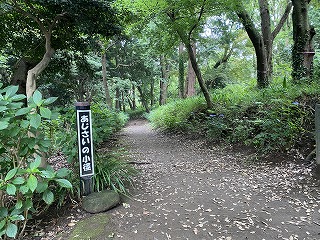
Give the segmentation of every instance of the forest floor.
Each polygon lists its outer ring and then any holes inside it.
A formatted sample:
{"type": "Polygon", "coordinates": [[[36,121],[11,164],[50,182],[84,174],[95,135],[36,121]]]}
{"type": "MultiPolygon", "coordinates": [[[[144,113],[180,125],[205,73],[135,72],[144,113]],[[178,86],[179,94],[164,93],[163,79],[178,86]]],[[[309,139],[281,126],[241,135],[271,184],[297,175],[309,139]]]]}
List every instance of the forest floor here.
{"type": "MultiPolygon", "coordinates": [[[[320,191],[319,180],[314,177],[313,164],[302,162],[296,159],[269,162],[256,160],[255,154],[245,149],[235,149],[227,145],[210,145],[205,143],[200,139],[194,139],[180,135],[166,134],[158,131],[152,130],[145,120],[132,121],[119,135],[119,141],[129,152],[130,159],[141,172],[135,179],[135,186],[131,193],[131,197],[126,199],[121,205],[103,214],[107,215],[109,219],[109,227],[105,226],[106,232],[99,237],[90,239],[157,240],[180,239],[199,240],[206,239],[237,240],[248,239],[252,240],[295,239],[320,239],[320,191]]],[[[61,231],[72,232],[80,218],[85,219],[93,216],[78,209],[73,216],[65,217],[63,221],[56,224],[54,229],[61,231]]],[[[51,230],[52,238],[46,234],[41,239],[68,239],[67,237],[59,237],[51,230]]],[[[81,236],[69,239],[89,239],[81,236]]]]}

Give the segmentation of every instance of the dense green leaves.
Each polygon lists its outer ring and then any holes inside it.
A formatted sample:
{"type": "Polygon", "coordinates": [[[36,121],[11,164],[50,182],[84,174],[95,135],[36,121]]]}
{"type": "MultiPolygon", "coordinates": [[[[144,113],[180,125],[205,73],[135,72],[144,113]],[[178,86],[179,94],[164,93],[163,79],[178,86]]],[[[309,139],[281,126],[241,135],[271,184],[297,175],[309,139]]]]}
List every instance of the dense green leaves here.
{"type": "Polygon", "coordinates": [[[41,117],[40,115],[35,113],[36,114],[32,114],[30,118],[30,126],[36,128],[34,129],[38,129],[40,127],[41,121],[41,117]]]}
{"type": "Polygon", "coordinates": [[[0,121],[0,130],[4,130],[4,129],[8,128],[9,124],[7,121],[0,121]]]}
{"type": "Polygon", "coordinates": [[[30,112],[31,110],[31,108],[29,107],[24,107],[26,108],[22,108],[18,110],[15,114],[15,116],[19,116],[24,115],[30,112]]]}
{"type": "Polygon", "coordinates": [[[33,171],[34,171],[40,166],[41,162],[41,157],[37,156],[35,160],[35,161],[30,163],[30,170],[33,171]]]}
{"type": "Polygon", "coordinates": [[[8,195],[15,195],[16,191],[16,186],[12,184],[7,184],[6,191],[8,195]]]}
{"type": "MultiPolygon", "coordinates": [[[[52,204],[56,199],[56,191],[58,185],[60,193],[65,188],[72,188],[71,182],[63,178],[68,176],[68,172],[64,170],[59,171],[59,177],[57,178],[57,174],[52,168],[40,169],[41,157],[35,155],[42,151],[47,152],[51,142],[39,131],[43,129],[42,119],[45,118],[48,123],[51,119],[53,114],[51,110],[43,106],[53,102],[57,98],[52,98],[46,101],[38,90],[29,98],[29,107],[22,107],[25,96],[17,94],[18,86],[10,86],[0,90],[0,106],[2,106],[0,114],[0,129],[0,166],[3,179],[0,179],[0,189],[3,194],[0,205],[5,207],[0,208],[0,237],[4,236],[13,238],[23,229],[23,225],[28,221],[30,214],[29,209],[42,204],[33,204],[33,201],[38,201],[41,199],[47,204],[52,204]],[[59,182],[54,182],[56,177],[59,182]],[[23,217],[28,215],[28,219],[23,217]]],[[[34,212],[39,209],[33,209],[34,212]]]]}
{"type": "Polygon", "coordinates": [[[42,98],[42,94],[37,90],[36,90],[33,95],[33,101],[38,107],[42,105],[42,100],[43,102],[42,98]]]}

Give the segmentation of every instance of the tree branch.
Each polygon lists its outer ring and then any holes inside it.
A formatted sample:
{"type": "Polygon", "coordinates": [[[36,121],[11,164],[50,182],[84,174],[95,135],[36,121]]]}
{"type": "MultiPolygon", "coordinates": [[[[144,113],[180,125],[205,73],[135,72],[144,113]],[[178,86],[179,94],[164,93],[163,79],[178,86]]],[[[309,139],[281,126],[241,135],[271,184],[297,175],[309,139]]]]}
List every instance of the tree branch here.
{"type": "Polygon", "coordinates": [[[218,60],[214,66],[214,69],[216,69],[222,64],[227,62],[231,56],[233,52],[233,46],[229,46],[231,47],[225,47],[225,49],[223,57],[219,60],[218,60]]]}
{"type": "Polygon", "coordinates": [[[204,8],[205,6],[206,0],[203,0],[203,3],[201,7],[197,21],[192,27],[189,32],[189,33],[188,35],[190,40],[192,33],[194,30],[198,25],[201,19],[204,12],[204,8]]]}
{"type": "Polygon", "coordinates": [[[288,17],[292,7],[292,2],[289,2],[279,22],[274,30],[273,29],[272,36],[272,40],[274,40],[277,35],[280,31],[288,17]]]}
{"type": "MultiPolygon", "coordinates": [[[[43,24],[40,20],[40,19],[35,16],[29,12],[26,11],[22,9],[19,5],[16,0],[13,0],[12,2],[13,6],[12,7],[17,10],[17,11],[23,15],[32,19],[33,20],[39,25],[40,29],[44,34],[47,33],[47,30],[46,30],[44,25],[43,24]]],[[[26,3],[28,4],[27,1],[26,3]]]]}
{"type": "Polygon", "coordinates": [[[63,17],[67,15],[67,12],[63,12],[63,13],[56,15],[52,22],[49,26],[49,29],[50,33],[51,33],[53,29],[57,24],[59,20],[63,18],[63,17]]]}
{"type": "Polygon", "coordinates": [[[245,9],[241,9],[236,12],[246,31],[252,43],[255,43],[260,41],[262,37],[255,27],[253,22],[249,15],[245,9]]]}

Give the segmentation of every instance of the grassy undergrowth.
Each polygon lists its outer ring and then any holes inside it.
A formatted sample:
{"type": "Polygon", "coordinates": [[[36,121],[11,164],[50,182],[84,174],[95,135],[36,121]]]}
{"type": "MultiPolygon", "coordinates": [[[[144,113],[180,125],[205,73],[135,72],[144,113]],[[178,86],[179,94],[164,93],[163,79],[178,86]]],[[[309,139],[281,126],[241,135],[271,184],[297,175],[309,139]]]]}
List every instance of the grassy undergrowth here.
{"type": "Polygon", "coordinates": [[[303,149],[306,153],[312,150],[314,142],[314,113],[315,105],[320,99],[320,88],[319,84],[313,83],[309,83],[298,85],[293,85],[289,84],[284,86],[280,83],[273,83],[269,88],[263,89],[257,89],[254,84],[240,85],[242,84],[235,84],[229,85],[222,89],[215,90],[212,94],[214,105],[214,109],[206,109],[204,98],[198,97],[190,98],[183,100],[179,100],[158,108],[151,112],[148,118],[154,127],[170,131],[181,131],[191,133],[204,135],[209,141],[225,141],[233,143],[242,143],[255,148],[259,152],[263,153],[278,152],[283,152],[288,151],[295,147],[303,149]]]}

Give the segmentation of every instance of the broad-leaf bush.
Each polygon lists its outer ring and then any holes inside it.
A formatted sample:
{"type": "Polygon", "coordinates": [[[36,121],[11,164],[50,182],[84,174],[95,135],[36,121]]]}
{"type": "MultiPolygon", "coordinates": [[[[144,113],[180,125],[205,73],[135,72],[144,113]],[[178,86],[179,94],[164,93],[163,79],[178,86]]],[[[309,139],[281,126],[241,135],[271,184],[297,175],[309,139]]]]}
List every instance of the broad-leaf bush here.
{"type": "Polygon", "coordinates": [[[50,167],[41,167],[41,156],[49,150],[50,146],[50,142],[43,133],[42,125],[43,121],[51,121],[53,114],[47,106],[55,101],[56,98],[52,98],[44,99],[39,91],[35,91],[33,95],[28,101],[28,107],[24,106],[25,95],[17,94],[18,86],[10,86],[3,88],[0,82],[0,165],[1,169],[0,186],[0,237],[8,237],[13,238],[23,234],[27,221],[43,207],[43,204],[50,205],[57,199],[61,189],[68,189],[72,188],[71,183],[65,179],[69,174],[68,169],[62,169],[55,171],[50,167]]]}

